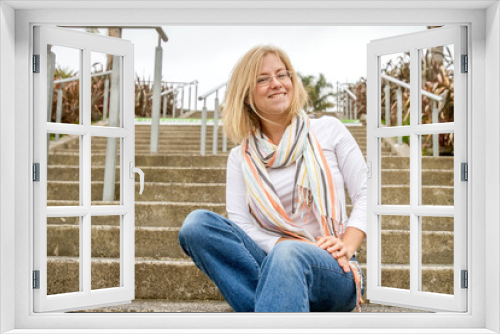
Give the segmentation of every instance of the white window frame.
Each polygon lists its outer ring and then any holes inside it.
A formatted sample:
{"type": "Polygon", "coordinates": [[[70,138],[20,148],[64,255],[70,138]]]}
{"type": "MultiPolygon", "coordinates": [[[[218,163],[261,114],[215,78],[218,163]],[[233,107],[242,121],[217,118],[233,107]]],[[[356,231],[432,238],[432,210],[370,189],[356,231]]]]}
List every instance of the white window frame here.
{"type": "Polygon", "coordinates": [[[267,8],[269,2],[220,3],[216,1],[154,4],[145,1],[141,6],[164,7],[149,10],[119,9],[125,2],[111,3],[90,1],[77,3],[40,1],[32,2],[3,1],[0,5],[1,81],[0,92],[1,102],[0,155],[2,166],[0,170],[1,194],[1,272],[0,291],[2,300],[0,306],[1,331],[15,330],[11,333],[71,332],[70,328],[88,328],[87,333],[122,332],[143,334],[145,328],[156,329],[171,328],[160,332],[176,333],[175,328],[190,328],[195,333],[211,327],[213,333],[234,333],[236,328],[260,328],[264,332],[332,332],[341,328],[352,333],[388,333],[390,329],[398,333],[415,333],[415,328],[424,333],[499,333],[500,324],[496,316],[500,313],[499,282],[500,261],[497,256],[489,259],[485,266],[486,250],[495,255],[499,255],[500,175],[498,168],[500,161],[499,111],[500,69],[499,60],[500,38],[500,12],[497,1],[475,2],[461,2],[462,9],[451,10],[441,9],[455,5],[445,1],[424,2],[429,8],[415,2],[413,6],[421,9],[390,9],[391,6],[406,6],[400,2],[370,1],[369,7],[365,1],[351,3],[347,1],[317,2],[298,1],[290,2],[271,1],[274,5],[267,8]],[[167,22],[171,25],[267,25],[395,25],[403,23],[410,25],[462,24],[468,25],[469,37],[469,106],[468,132],[471,136],[468,144],[469,160],[469,220],[474,227],[467,232],[470,237],[468,267],[470,271],[468,295],[469,305],[467,313],[405,314],[275,314],[271,315],[241,314],[32,314],[31,262],[27,260],[31,243],[32,203],[28,199],[32,186],[30,179],[32,148],[32,108],[25,97],[27,93],[31,95],[30,73],[32,36],[30,32],[34,24],[67,24],[161,25],[167,22]],[[16,117],[14,147],[4,125],[12,110],[6,111],[10,107],[14,107],[16,117]],[[10,180],[15,169],[15,212],[6,206],[12,203],[4,199],[12,193],[4,184],[14,186],[10,180]],[[2,74],[14,72],[8,67],[15,65],[15,91],[2,74]],[[69,9],[51,10],[33,9],[49,5],[74,7],[69,9]],[[110,6],[115,8],[102,15],[91,6],[110,6]],[[140,323],[144,324],[144,329],[133,331],[140,323]],[[472,118],[476,114],[486,116],[472,118]]]}
{"type": "Polygon", "coordinates": [[[467,163],[467,134],[466,130],[467,102],[467,73],[461,73],[461,55],[467,54],[466,27],[457,25],[370,41],[367,52],[368,71],[367,78],[368,85],[367,90],[367,163],[371,169],[368,181],[368,204],[367,261],[369,276],[377,278],[367,280],[367,298],[374,303],[408,307],[404,304],[410,304],[415,308],[433,311],[445,310],[460,312],[467,310],[467,289],[461,288],[461,270],[467,270],[467,240],[466,236],[467,216],[467,182],[461,181],[460,169],[462,163],[467,163]],[[421,49],[451,44],[454,50],[454,122],[429,124],[422,124],[420,114],[416,112],[410,113],[410,124],[406,126],[386,126],[381,124],[381,56],[409,52],[410,56],[410,100],[414,110],[421,110],[421,56],[421,49]],[[454,217],[453,293],[447,294],[422,291],[422,273],[421,250],[422,231],[419,227],[419,219],[426,216],[454,217]],[[421,158],[421,146],[420,135],[427,134],[450,133],[454,132],[454,204],[450,206],[436,206],[422,205],[421,158]],[[388,215],[407,216],[410,221],[409,265],[410,275],[410,289],[400,289],[381,286],[382,263],[379,257],[382,251],[381,234],[381,218],[388,215]],[[408,205],[383,205],[381,199],[381,137],[394,137],[399,135],[410,136],[410,200],[408,205]]]}
{"type": "Polygon", "coordinates": [[[134,51],[133,44],[121,39],[81,32],[68,29],[43,26],[35,26],[34,31],[34,53],[40,56],[40,73],[33,74],[34,92],[34,130],[34,162],[40,163],[40,181],[34,184],[34,222],[33,226],[34,236],[34,270],[39,270],[40,288],[34,290],[34,309],[38,312],[79,310],[111,305],[130,303],[134,299],[135,285],[135,237],[135,194],[134,179],[129,178],[129,170],[135,166],[134,121],[134,51]],[[47,122],[46,114],[47,94],[47,45],[55,45],[70,48],[80,53],[79,73],[80,87],[80,124],[66,124],[47,122]],[[47,295],[47,217],[80,217],[79,232],[79,292],[47,295]],[[79,206],[47,206],[47,133],[80,135],[79,161],[80,189],[79,206]],[[119,230],[120,246],[120,285],[112,288],[92,290],[91,285],[91,219],[96,216],[118,216],[120,220],[119,230]],[[116,127],[91,125],[91,52],[120,56],[119,113],[120,124],[116,127]],[[118,162],[120,186],[120,205],[91,205],[91,140],[98,137],[116,138],[121,148],[118,162]]]}

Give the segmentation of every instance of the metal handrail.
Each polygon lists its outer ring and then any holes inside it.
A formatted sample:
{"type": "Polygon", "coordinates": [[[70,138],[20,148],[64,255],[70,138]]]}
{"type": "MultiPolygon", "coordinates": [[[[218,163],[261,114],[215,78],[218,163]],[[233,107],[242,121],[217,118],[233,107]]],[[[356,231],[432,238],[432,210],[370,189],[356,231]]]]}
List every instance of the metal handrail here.
{"type": "MultiPolygon", "coordinates": [[[[78,80],[80,77],[81,76],[77,76],[73,77],[65,78],[62,79],[54,80],[54,84],[57,84],[69,82],[78,80]]],[[[91,74],[91,77],[94,77],[107,75],[112,74],[112,71],[106,71],[102,72],[99,72],[91,74]]]]}
{"type": "Polygon", "coordinates": [[[227,84],[227,82],[225,82],[217,86],[213,89],[203,95],[199,96],[198,99],[199,101],[206,100],[206,98],[214,93],[215,93],[220,89],[226,86],[227,84]]]}
{"type": "Polygon", "coordinates": [[[351,92],[348,88],[344,87],[343,86],[343,90],[350,95],[350,96],[353,100],[357,101],[357,98],[354,93],[351,92]]]}
{"type": "MultiPolygon", "coordinates": [[[[193,81],[188,83],[183,83],[180,85],[176,87],[174,87],[165,91],[160,94],[160,96],[168,95],[169,94],[177,91],[181,89],[182,89],[187,86],[194,85],[198,84],[198,81],[196,80],[193,81]]],[[[152,97],[149,98],[152,99],[152,97]]]]}
{"type": "MultiPolygon", "coordinates": [[[[402,96],[401,87],[408,89],[411,89],[409,84],[389,76],[385,74],[381,74],[381,78],[398,86],[397,91],[397,118],[398,126],[402,126],[402,96]]],[[[443,108],[444,104],[442,103],[444,99],[443,96],[436,95],[426,91],[427,90],[421,90],[421,94],[433,100],[432,103],[432,123],[439,123],[438,114],[439,116],[439,111],[443,108]]],[[[433,134],[433,156],[439,156],[439,134],[433,134]]],[[[390,100],[391,99],[387,98],[385,107],[386,121],[386,127],[390,122],[390,100]]],[[[390,96],[390,86],[386,85],[384,89],[386,96],[390,96]]],[[[399,136],[396,142],[400,145],[402,145],[402,138],[403,137],[399,136]]]]}
{"type": "MultiPolygon", "coordinates": [[[[407,89],[411,89],[409,84],[402,81],[396,79],[385,74],[381,74],[381,77],[386,80],[394,83],[397,85],[407,89]]],[[[441,102],[443,98],[441,96],[433,94],[424,90],[420,92],[425,96],[430,98],[438,102],[441,102]]]]}
{"type": "MultiPolygon", "coordinates": [[[[213,126],[213,154],[216,155],[218,147],[218,136],[219,114],[219,99],[218,95],[220,89],[226,87],[227,81],[217,86],[206,93],[198,97],[198,101],[203,101],[204,103],[202,110],[202,124],[200,146],[200,154],[205,155],[207,124],[207,106],[206,108],[207,97],[208,97],[215,93],[214,111],[213,126]]],[[[223,139],[223,152],[227,152],[227,138],[224,134],[223,139]]]]}

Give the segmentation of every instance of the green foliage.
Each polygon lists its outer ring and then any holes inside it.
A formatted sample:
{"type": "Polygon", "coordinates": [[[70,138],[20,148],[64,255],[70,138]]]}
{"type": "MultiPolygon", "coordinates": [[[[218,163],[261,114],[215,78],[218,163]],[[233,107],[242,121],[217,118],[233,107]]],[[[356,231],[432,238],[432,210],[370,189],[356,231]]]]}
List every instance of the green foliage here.
{"type": "Polygon", "coordinates": [[[333,102],[329,101],[329,98],[334,96],[334,93],[332,91],[333,85],[327,81],[324,75],[320,73],[317,78],[312,75],[307,75],[307,76],[297,73],[303,84],[309,96],[309,100],[306,109],[307,112],[314,112],[323,111],[334,106],[333,102]]]}

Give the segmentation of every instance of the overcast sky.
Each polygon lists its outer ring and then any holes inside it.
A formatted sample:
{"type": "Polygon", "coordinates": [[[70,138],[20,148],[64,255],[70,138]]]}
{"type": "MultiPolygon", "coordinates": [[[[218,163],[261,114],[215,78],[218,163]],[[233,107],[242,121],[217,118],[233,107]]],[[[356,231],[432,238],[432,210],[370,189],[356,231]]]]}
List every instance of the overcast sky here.
{"type": "MultiPolygon", "coordinates": [[[[296,71],[306,75],[317,75],[322,72],[329,82],[355,82],[361,77],[366,77],[366,46],[372,40],[425,30],[425,26],[309,26],[164,26],[163,28],[169,39],[163,46],[163,59],[162,80],[187,82],[198,79],[199,85],[198,91],[199,95],[228,80],[231,70],[239,58],[252,47],[259,44],[274,44],[285,50],[289,56],[296,71]]],[[[135,72],[142,79],[153,79],[154,65],[154,54],[158,41],[158,36],[155,30],[125,29],[121,38],[130,40],[135,45],[135,72]]]]}

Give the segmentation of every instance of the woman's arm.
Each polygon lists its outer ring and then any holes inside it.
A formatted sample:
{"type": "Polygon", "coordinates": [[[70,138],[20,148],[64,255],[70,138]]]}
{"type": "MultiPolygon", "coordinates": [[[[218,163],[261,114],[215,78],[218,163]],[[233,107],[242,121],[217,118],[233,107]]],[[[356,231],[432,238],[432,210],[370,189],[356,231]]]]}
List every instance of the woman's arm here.
{"type": "Polygon", "coordinates": [[[257,245],[267,253],[272,249],[279,237],[256,226],[251,219],[248,206],[246,202],[246,187],[241,166],[241,160],[239,157],[241,153],[241,145],[239,147],[232,149],[228,158],[227,168],[226,189],[226,210],[228,214],[228,219],[236,224],[253,240],[257,243],[257,245]]]}

